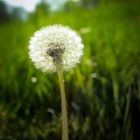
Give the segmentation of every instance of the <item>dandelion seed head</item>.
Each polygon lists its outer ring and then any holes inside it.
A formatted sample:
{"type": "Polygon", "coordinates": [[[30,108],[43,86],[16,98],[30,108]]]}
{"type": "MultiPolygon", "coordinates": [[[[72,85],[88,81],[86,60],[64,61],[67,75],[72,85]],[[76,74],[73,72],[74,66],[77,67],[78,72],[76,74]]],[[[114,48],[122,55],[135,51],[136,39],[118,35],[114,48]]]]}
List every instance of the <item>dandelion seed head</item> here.
{"type": "Polygon", "coordinates": [[[83,48],[84,46],[79,35],[73,30],[66,26],[58,25],[54,25],[50,26],[44,27],[34,33],[34,34],[31,38],[29,44],[29,55],[35,66],[45,72],[48,71],[56,71],[56,67],[54,61],[61,61],[63,70],[67,70],[74,67],[76,64],[80,62],[80,59],[83,53],[83,48]]]}

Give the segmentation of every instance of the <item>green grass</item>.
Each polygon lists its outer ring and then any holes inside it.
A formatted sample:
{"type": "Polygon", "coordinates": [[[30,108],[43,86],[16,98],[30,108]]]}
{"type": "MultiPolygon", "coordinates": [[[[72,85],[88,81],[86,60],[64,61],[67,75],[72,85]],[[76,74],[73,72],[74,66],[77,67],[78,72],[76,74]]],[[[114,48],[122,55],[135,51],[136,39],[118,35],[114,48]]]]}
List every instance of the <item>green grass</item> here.
{"type": "Polygon", "coordinates": [[[67,93],[70,129],[70,140],[101,140],[105,139],[110,140],[130,140],[139,138],[138,130],[135,128],[136,123],[140,124],[136,117],[140,112],[134,113],[134,107],[139,108],[140,104],[140,76],[139,72],[140,68],[140,50],[139,46],[140,42],[140,6],[137,4],[111,4],[113,5],[102,6],[87,10],[88,9],[75,8],[71,11],[54,13],[46,16],[40,12],[31,16],[29,20],[25,22],[15,21],[3,24],[0,24],[0,97],[0,137],[6,138],[10,137],[14,139],[50,139],[57,140],[61,138],[61,118],[60,113],[61,113],[58,83],[55,73],[43,73],[35,68],[31,62],[28,55],[28,45],[29,39],[36,30],[43,26],[53,24],[60,24],[67,25],[76,30],[82,38],[85,46],[84,51],[84,55],[80,64],[70,71],[65,73],[66,93],[67,93]],[[91,32],[85,33],[80,32],[82,28],[89,28],[91,32]],[[35,83],[30,80],[34,77],[38,80],[35,83]]]}

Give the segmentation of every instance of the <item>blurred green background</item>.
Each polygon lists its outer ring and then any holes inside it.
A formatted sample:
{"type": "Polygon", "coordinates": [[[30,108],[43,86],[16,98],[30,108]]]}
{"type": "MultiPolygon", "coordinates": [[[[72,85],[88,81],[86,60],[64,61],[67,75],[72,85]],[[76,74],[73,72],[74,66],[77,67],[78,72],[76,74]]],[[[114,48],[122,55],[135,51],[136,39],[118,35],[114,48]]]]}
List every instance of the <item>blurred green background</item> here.
{"type": "Polygon", "coordinates": [[[21,7],[16,0],[1,0],[0,3],[0,140],[61,140],[61,115],[60,96],[57,77],[56,73],[43,73],[35,68],[29,58],[28,51],[29,40],[35,31],[44,26],[52,24],[60,24],[69,26],[78,32],[82,38],[85,47],[83,56],[80,64],[68,72],[64,72],[67,96],[70,136],[70,140],[140,140],[140,4],[139,0],[124,0],[123,2],[118,0],[70,0],[57,0],[51,1],[47,0],[33,0],[29,1],[25,0],[21,0],[21,7]],[[34,10],[31,3],[37,3],[34,10]],[[25,4],[27,6],[21,8],[25,4]]]}

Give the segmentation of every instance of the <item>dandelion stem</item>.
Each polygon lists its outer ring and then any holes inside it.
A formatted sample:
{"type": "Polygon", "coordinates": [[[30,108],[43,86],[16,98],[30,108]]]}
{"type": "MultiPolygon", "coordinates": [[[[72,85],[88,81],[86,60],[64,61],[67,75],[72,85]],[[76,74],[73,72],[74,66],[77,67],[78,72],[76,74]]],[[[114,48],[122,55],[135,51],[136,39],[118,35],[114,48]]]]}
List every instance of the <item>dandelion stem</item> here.
{"type": "Polygon", "coordinates": [[[57,73],[59,81],[60,90],[61,96],[61,102],[62,116],[62,140],[69,140],[68,133],[68,124],[67,109],[66,95],[65,92],[64,83],[63,72],[59,64],[55,66],[58,68],[57,69],[57,73]]]}

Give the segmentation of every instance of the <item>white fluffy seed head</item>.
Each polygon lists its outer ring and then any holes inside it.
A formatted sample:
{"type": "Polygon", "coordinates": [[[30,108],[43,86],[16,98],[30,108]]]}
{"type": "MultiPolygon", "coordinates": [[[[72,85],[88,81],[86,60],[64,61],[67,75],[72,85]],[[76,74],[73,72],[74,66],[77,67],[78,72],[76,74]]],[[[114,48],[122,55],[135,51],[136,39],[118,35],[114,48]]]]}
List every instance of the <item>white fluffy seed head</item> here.
{"type": "Polygon", "coordinates": [[[37,68],[40,69],[45,72],[48,71],[56,71],[56,67],[54,62],[54,58],[58,60],[56,61],[61,61],[63,70],[67,70],[75,66],[77,62],[78,64],[83,53],[83,45],[80,36],[74,31],[68,27],[67,26],[57,25],[51,25],[53,26],[49,26],[42,28],[34,33],[35,34],[31,37],[29,45],[29,55],[31,59],[37,68]],[[59,60],[60,58],[61,55],[61,60],[59,60]],[[59,52],[58,54],[56,53],[59,52]]]}

